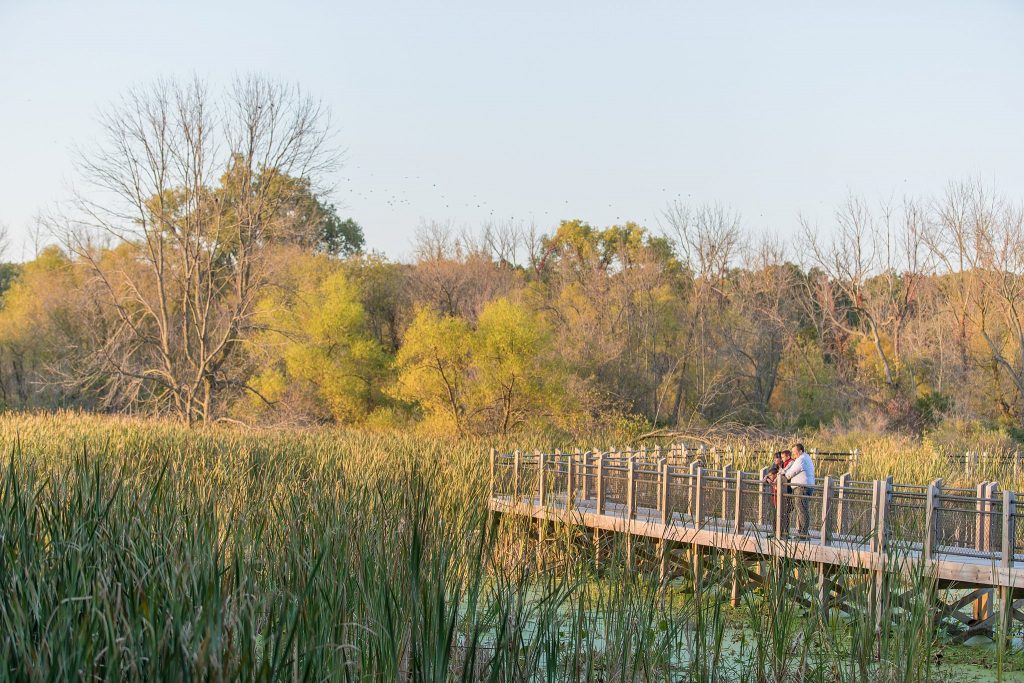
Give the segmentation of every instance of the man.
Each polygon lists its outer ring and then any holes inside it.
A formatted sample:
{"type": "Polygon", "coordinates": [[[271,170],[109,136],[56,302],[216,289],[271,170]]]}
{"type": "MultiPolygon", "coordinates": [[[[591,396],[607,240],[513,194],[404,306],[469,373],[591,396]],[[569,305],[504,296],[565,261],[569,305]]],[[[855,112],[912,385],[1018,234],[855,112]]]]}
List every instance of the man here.
{"type": "Polygon", "coordinates": [[[793,495],[796,501],[798,536],[799,540],[809,538],[810,502],[811,489],[815,484],[814,466],[810,457],[805,451],[802,443],[797,443],[792,446],[793,460],[785,469],[783,473],[792,488],[793,495]]]}

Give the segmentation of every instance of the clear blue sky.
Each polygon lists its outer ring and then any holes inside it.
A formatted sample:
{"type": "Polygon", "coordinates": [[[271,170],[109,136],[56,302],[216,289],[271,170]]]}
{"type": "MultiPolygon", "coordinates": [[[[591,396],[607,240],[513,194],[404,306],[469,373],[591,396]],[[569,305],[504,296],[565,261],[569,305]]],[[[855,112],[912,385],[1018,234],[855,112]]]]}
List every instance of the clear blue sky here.
{"type": "Polygon", "coordinates": [[[217,84],[250,70],[299,83],[331,106],[348,162],[338,175],[335,200],[366,228],[369,245],[397,258],[408,254],[410,238],[420,220],[450,221],[457,226],[476,226],[489,219],[527,219],[549,229],[561,218],[578,217],[602,225],[632,218],[658,230],[659,217],[670,198],[727,204],[740,212],[748,228],[792,235],[799,212],[828,227],[833,208],[850,191],[873,198],[940,192],[950,179],[978,178],[1008,194],[1022,196],[1024,174],[1024,2],[807,3],[553,2],[478,3],[290,2],[0,0],[0,217],[15,238],[8,258],[31,256],[25,238],[34,213],[67,193],[73,146],[96,142],[96,112],[129,86],[164,75],[200,75],[217,84]]]}

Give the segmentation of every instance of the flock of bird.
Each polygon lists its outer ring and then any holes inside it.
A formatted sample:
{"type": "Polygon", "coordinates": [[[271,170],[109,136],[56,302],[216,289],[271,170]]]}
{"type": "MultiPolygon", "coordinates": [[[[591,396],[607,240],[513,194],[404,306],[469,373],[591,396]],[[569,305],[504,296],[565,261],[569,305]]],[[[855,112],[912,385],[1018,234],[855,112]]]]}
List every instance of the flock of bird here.
{"type": "MultiPolygon", "coordinates": [[[[472,218],[507,218],[515,220],[516,216],[507,216],[493,203],[475,193],[463,196],[422,175],[391,176],[390,183],[387,175],[371,171],[362,165],[352,166],[353,172],[339,179],[338,193],[347,211],[358,213],[379,213],[383,210],[402,213],[413,211],[420,213],[421,217],[455,219],[471,218],[463,214],[472,214],[472,218]],[[435,217],[434,212],[448,214],[435,217]]],[[[568,215],[570,208],[579,205],[564,198],[555,204],[535,211],[527,211],[528,218],[552,220],[573,217],[568,215]]],[[[611,220],[612,213],[616,222],[624,220],[643,220],[643,216],[615,211],[615,204],[607,202],[603,213],[611,220]]],[[[663,205],[672,200],[684,200],[693,196],[682,192],[671,193],[664,186],[660,192],[664,199],[663,205]]]]}

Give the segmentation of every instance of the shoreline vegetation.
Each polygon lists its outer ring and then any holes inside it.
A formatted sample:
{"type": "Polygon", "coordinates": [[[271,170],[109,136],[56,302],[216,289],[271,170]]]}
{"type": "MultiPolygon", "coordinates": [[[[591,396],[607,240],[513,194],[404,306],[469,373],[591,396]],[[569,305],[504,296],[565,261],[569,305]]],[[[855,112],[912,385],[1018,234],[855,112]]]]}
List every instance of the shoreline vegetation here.
{"type": "MultiPolygon", "coordinates": [[[[787,585],[804,568],[784,561],[768,566],[761,586],[730,608],[731,560],[709,552],[699,578],[685,572],[666,584],[642,560],[627,564],[624,543],[610,539],[596,568],[592,538],[572,526],[554,525],[541,534],[529,523],[488,513],[488,448],[534,445],[543,435],[501,443],[356,429],[250,430],[231,425],[189,426],[172,421],[64,412],[0,415],[0,437],[5,457],[0,485],[0,560],[1,678],[21,681],[60,678],[261,680],[712,681],[825,681],[1019,680],[1024,671],[1019,632],[976,646],[952,645],[932,627],[928,595],[939,588],[915,575],[885,576],[885,591],[905,597],[878,621],[866,608],[866,592],[853,580],[848,609],[824,611],[794,599],[787,585]]],[[[882,435],[860,440],[862,478],[892,474],[905,481],[974,476],[957,469],[929,441],[882,435]]],[[[811,435],[804,441],[839,447],[837,434],[811,435]]],[[[625,443],[638,435],[619,433],[607,441],[625,443]]],[[[1002,487],[1020,490],[1004,471],[1002,487]]]]}

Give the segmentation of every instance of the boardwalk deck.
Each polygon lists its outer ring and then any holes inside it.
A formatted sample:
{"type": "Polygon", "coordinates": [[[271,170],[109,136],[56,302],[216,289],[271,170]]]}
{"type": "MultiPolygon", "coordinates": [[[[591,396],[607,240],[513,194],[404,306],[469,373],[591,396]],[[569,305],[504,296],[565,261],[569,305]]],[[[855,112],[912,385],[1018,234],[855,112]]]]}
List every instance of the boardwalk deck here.
{"type": "MultiPolygon", "coordinates": [[[[592,452],[540,454],[492,454],[490,507],[497,512],[568,523],[596,530],[658,541],[664,554],[669,546],[716,549],[754,557],[785,557],[819,566],[823,575],[828,567],[876,573],[882,571],[922,572],[941,583],[972,590],[973,616],[963,616],[966,634],[988,629],[994,624],[993,595],[997,592],[1008,617],[1024,621],[1024,602],[1015,592],[1024,585],[1024,541],[1024,524],[1019,524],[1015,494],[986,481],[973,489],[950,489],[937,480],[926,486],[898,484],[890,480],[854,481],[849,474],[836,478],[825,477],[803,497],[785,493],[778,506],[771,485],[764,481],[764,472],[738,472],[729,467],[711,471],[694,462],[690,466],[672,465],[657,452],[621,454],[592,452]],[[800,507],[807,511],[806,534],[799,534],[800,507]]],[[[937,606],[938,612],[959,613],[963,599],[937,606]]]]}

